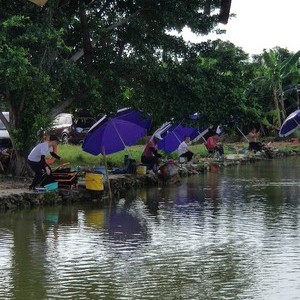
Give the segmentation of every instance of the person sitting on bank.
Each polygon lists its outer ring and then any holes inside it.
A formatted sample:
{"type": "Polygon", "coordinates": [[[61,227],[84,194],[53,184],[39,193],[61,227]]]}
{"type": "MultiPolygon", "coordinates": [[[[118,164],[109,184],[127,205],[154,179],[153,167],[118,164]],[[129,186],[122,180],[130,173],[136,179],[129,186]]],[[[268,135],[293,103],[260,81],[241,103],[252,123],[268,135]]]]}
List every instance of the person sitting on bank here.
{"type": "Polygon", "coordinates": [[[248,149],[249,151],[253,151],[255,153],[262,150],[263,146],[260,142],[257,141],[260,135],[256,128],[251,128],[253,129],[249,132],[248,137],[249,145],[248,149]]]}
{"type": "Polygon", "coordinates": [[[30,190],[35,189],[42,181],[44,171],[49,177],[51,174],[51,170],[49,166],[47,164],[45,159],[46,155],[50,155],[59,160],[61,160],[61,157],[57,155],[57,154],[53,152],[53,147],[58,144],[58,140],[57,136],[53,135],[50,135],[48,140],[44,141],[45,142],[40,143],[33,148],[29,154],[27,160],[29,167],[33,170],[35,174],[32,182],[30,186],[29,187],[30,190]]]}
{"type": "Polygon", "coordinates": [[[219,142],[219,138],[218,134],[213,134],[215,135],[210,136],[207,140],[205,144],[206,148],[207,148],[208,152],[209,153],[213,154],[217,152],[221,158],[224,154],[224,150],[222,145],[223,144],[219,142]]]}
{"type": "Polygon", "coordinates": [[[185,136],[184,141],[179,145],[178,150],[179,157],[185,157],[187,160],[187,162],[191,161],[192,158],[194,154],[191,150],[190,152],[189,146],[191,142],[190,143],[190,138],[189,136],[185,136]]]}
{"type": "Polygon", "coordinates": [[[158,172],[158,167],[160,160],[162,156],[159,152],[158,154],[158,147],[157,145],[160,140],[162,140],[162,138],[159,134],[155,134],[149,141],[146,145],[141,157],[141,161],[144,165],[145,164],[150,166],[148,167],[156,173],[158,172]]]}

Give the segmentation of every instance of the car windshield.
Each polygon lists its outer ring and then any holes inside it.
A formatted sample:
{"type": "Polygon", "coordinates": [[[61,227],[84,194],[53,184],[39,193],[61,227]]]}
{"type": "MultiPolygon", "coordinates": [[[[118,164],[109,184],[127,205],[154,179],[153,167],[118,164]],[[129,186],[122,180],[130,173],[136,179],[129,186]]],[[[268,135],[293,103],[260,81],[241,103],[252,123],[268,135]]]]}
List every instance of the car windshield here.
{"type": "Polygon", "coordinates": [[[87,128],[91,127],[93,125],[94,121],[94,119],[92,118],[78,118],[78,120],[75,120],[76,127],[87,128]]]}

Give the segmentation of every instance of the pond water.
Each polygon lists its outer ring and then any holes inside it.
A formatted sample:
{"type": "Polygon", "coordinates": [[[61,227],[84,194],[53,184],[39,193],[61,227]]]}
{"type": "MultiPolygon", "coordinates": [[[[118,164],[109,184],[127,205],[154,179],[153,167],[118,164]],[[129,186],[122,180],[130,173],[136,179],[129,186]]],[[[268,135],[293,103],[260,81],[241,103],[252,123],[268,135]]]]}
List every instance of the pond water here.
{"type": "Polygon", "coordinates": [[[53,207],[0,213],[0,299],[175,299],[299,299],[300,289],[300,158],[294,157],[222,169],[218,172],[185,178],[181,185],[162,188],[157,187],[132,191],[114,207],[100,208],[96,205],[53,207]]]}

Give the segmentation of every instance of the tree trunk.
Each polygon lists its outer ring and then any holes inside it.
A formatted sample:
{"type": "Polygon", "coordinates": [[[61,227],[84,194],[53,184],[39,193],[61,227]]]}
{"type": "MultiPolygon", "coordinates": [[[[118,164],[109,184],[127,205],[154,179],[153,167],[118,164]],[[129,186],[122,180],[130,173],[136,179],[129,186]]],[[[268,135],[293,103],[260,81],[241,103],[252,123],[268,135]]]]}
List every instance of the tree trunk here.
{"type": "Polygon", "coordinates": [[[211,8],[212,0],[206,0],[206,1],[204,5],[204,14],[209,16],[211,12],[211,8]]]}
{"type": "Polygon", "coordinates": [[[17,147],[17,142],[12,134],[14,129],[22,128],[22,123],[21,118],[23,111],[25,103],[25,93],[23,93],[23,96],[18,103],[15,103],[12,98],[10,93],[8,91],[6,100],[8,104],[9,112],[9,122],[7,128],[10,135],[12,145],[12,149],[11,153],[7,173],[17,176],[23,176],[27,175],[31,173],[28,166],[26,162],[27,158],[22,150],[17,147]]]}
{"type": "Polygon", "coordinates": [[[283,94],[282,87],[281,85],[279,90],[280,92],[280,105],[282,120],[285,120],[286,118],[286,112],[284,100],[284,96],[283,94]]]}
{"type": "Polygon", "coordinates": [[[230,13],[231,4],[231,0],[221,0],[221,5],[219,17],[219,22],[223,24],[227,24],[228,22],[229,17],[230,13]]]}
{"type": "Polygon", "coordinates": [[[277,120],[279,128],[280,128],[282,123],[281,121],[281,117],[279,105],[277,97],[276,89],[274,87],[273,90],[273,95],[274,107],[276,111],[277,115],[277,120]]]}
{"type": "Polygon", "coordinates": [[[85,3],[84,0],[80,0],[79,3],[79,10],[80,20],[82,35],[83,44],[84,56],[86,65],[88,72],[92,73],[93,69],[92,57],[92,53],[93,51],[91,42],[89,29],[88,24],[85,7],[85,3]]]}
{"type": "Polygon", "coordinates": [[[30,174],[31,174],[29,167],[27,166],[26,159],[24,156],[24,154],[17,150],[13,150],[11,155],[10,162],[8,168],[8,173],[17,176],[27,176],[30,174]]]}

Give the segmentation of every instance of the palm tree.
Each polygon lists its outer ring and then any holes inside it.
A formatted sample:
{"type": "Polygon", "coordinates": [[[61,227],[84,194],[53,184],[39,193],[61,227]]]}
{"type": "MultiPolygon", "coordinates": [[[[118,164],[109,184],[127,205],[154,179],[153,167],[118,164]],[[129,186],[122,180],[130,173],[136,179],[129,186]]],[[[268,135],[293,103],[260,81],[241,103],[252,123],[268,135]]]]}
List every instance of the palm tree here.
{"type": "Polygon", "coordinates": [[[265,50],[260,58],[261,67],[259,68],[258,75],[255,79],[250,85],[256,85],[256,89],[260,89],[262,94],[268,90],[272,100],[272,106],[274,111],[276,115],[276,124],[272,124],[279,128],[280,128],[282,121],[286,118],[285,95],[284,91],[286,86],[291,84],[295,85],[300,82],[300,72],[298,64],[299,59],[300,55],[300,51],[292,55],[289,55],[286,59],[286,52],[279,48],[275,48],[268,51],[265,50]]]}

